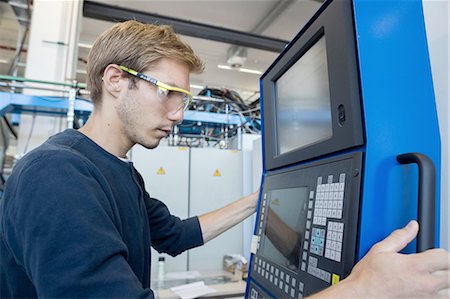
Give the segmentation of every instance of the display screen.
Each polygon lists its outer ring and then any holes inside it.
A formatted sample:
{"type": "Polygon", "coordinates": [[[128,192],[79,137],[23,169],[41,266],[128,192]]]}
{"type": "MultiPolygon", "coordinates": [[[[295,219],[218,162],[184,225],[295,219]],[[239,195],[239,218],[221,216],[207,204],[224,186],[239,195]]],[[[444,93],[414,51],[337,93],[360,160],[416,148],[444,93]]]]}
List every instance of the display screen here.
{"type": "Polygon", "coordinates": [[[326,50],[325,37],[323,36],[282,75],[275,81],[276,103],[276,123],[277,145],[277,154],[279,155],[328,139],[332,136],[332,128],[330,96],[326,50]]]}
{"type": "Polygon", "coordinates": [[[293,270],[298,269],[300,249],[301,243],[304,237],[305,225],[307,214],[308,189],[305,187],[298,188],[278,189],[270,191],[269,194],[266,226],[261,242],[262,246],[261,255],[266,258],[278,264],[293,270]]]}

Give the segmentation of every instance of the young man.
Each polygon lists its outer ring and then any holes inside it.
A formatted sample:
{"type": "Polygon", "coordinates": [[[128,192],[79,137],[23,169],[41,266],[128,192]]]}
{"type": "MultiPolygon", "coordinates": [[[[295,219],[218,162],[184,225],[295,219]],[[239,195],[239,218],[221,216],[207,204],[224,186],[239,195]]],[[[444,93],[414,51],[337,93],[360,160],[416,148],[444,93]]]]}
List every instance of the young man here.
{"type": "MultiPolygon", "coordinates": [[[[0,245],[1,255],[0,278],[0,297],[52,297],[153,298],[153,291],[149,289],[150,247],[174,255],[203,244],[240,222],[255,211],[258,193],[246,196],[223,208],[204,215],[183,220],[171,215],[164,204],[147,193],[142,179],[125,155],[135,143],[154,149],[163,137],[167,136],[174,125],[182,121],[184,108],[189,101],[189,73],[202,71],[203,65],[191,48],[179,40],[170,27],[140,24],[134,20],[114,25],[98,38],[91,51],[88,61],[88,83],[95,108],[85,126],[79,130],[67,130],[54,136],[19,161],[6,185],[4,195],[0,203],[0,245]]],[[[317,294],[317,298],[332,297],[357,297],[394,295],[403,296],[430,294],[448,286],[442,278],[429,274],[437,270],[448,270],[448,253],[436,249],[417,255],[406,256],[396,253],[415,237],[418,227],[413,221],[410,226],[398,231],[374,247],[365,259],[358,264],[350,277],[323,293],[317,294]]]]}

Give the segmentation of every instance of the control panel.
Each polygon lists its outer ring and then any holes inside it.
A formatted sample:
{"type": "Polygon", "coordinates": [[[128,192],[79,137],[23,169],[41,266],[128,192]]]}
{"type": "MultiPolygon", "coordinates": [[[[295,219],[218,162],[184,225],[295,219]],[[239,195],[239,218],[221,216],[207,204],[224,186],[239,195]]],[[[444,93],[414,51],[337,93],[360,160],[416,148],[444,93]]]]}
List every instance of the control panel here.
{"type": "MultiPolygon", "coordinates": [[[[356,237],[360,193],[362,152],[354,153],[277,171],[268,172],[264,179],[256,229],[252,244],[251,276],[261,289],[276,298],[301,298],[321,290],[348,276],[355,261],[356,237]]],[[[259,293],[255,287],[254,294],[259,293]]]]}

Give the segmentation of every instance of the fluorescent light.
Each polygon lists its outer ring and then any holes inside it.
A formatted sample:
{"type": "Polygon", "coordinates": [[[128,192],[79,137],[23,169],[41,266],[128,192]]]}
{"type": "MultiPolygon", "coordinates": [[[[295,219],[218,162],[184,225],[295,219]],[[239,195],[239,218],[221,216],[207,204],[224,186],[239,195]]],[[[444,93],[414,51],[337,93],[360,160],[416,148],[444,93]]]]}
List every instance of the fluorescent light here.
{"type": "Polygon", "coordinates": [[[230,66],[224,65],[217,65],[218,68],[223,69],[229,70],[233,70],[234,69],[230,66]]]}
{"type": "Polygon", "coordinates": [[[79,42],[78,45],[78,47],[82,48],[91,49],[93,45],[91,44],[86,43],[82,42],[79,42]]]}
{"type": "Polygon", "coordinates": [[[254,74],[261,75],[262,73],[261,71],[249,69],[243,68],[239,68],[238,70],[242,72],[244,72],[254,74]]]}
{"type": "Polygon", "coordinates": [[[204,86],[194,84],[190,84],[190,88],[195,89],[204,89],[204,86]]]}
{"type": "Polygon", "coordinates": [[[6,64],[10,62],[9,61],[5,59],[0,59],[0,63],[2,64],[6,64]]]}
{"type": "Polygon", "coordinates": [[[262,73],[261,71],[257,70],[250,69],[244,68],[234,68],[230,66],[226,65],[217,65],[217,67],[221,69],[232,70],[248,73],[259,75],[263,74],[262,73]]]}
{"type": "Polygon", "coordinates": [[[85,70],[78,69],[77,68],[76,73],[83,74],[87,74],[87,71],[85,70]]]}

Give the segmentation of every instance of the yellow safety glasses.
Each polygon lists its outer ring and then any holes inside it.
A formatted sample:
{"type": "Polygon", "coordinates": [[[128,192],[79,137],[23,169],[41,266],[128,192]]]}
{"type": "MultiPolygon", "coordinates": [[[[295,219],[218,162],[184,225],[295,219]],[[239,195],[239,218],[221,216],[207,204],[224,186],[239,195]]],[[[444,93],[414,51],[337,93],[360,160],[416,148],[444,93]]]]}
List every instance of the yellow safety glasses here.
{"type": "Polygon", "coordinates": [[[181,110],[185,111],[189,106],[192,101],[192,94],[188,91],[181,88],[171,86],[156,79],[121,65],[120,64],[120,69],[136,77],[146,81],[156,86],[157,88],[157,95],[162,101],[163,105],[169,113],[173,113],[174,114],[181,110]]]}

